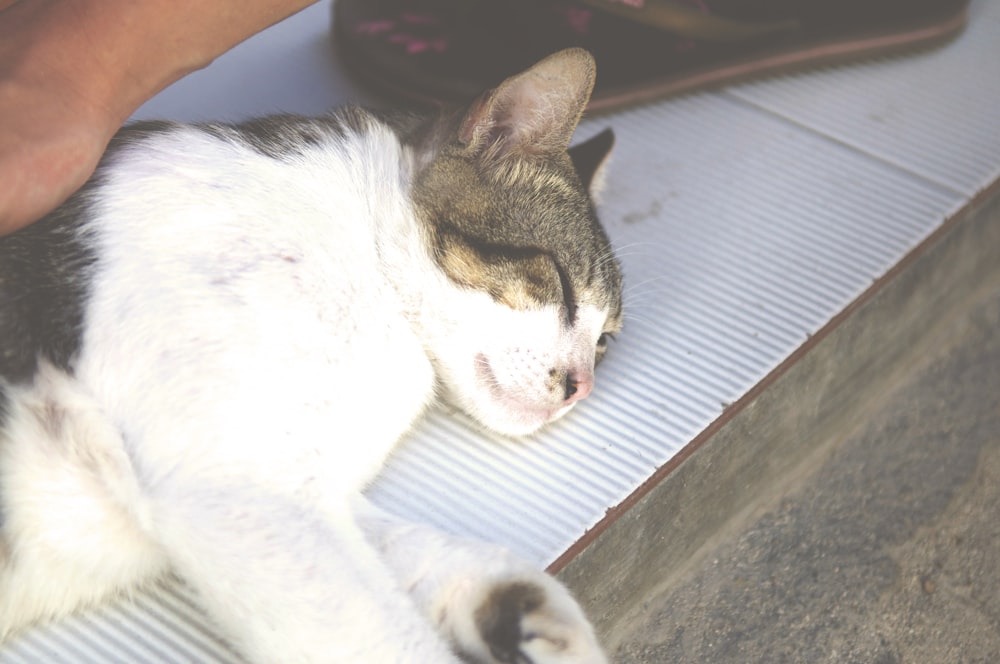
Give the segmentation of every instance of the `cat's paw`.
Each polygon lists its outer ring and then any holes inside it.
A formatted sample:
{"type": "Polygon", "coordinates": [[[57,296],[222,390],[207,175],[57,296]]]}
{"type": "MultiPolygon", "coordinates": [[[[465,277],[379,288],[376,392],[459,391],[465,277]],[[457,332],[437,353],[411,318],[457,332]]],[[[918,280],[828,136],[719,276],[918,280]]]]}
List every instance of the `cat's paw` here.
{"type": "Polygon", "coordinates": [[[463,654],[473,662],[488,664],[605,664],[607,660],[584,613],[563,586],[543,572],[496,581],[485,586],[471,615],[471,625],[457,631],[463,654]]]}
{"type": "Polygon", "coordinates": [[[420,611],[464,660],[474,664],[606,664],[607,660],[583,611],[569,592],[559,581],[497,545],[450,535],[425,525],[408,523],[382,511],[364,499],[359,499],[354,506],[356,516],[370,541],[420,611]]]}

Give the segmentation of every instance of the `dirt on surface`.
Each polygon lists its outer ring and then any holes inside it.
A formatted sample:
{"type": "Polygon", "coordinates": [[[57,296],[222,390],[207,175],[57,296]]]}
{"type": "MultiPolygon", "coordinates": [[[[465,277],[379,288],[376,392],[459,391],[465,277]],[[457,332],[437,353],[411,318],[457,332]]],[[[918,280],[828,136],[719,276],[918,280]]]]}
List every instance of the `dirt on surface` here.
{"type": "Polygon", "coordinates": [[[816,468],[777,489],[769,508],[715,540],[690,569],[644,603],[612,648],[613,661],[623,664],[654,663],[789,663],[954,664],[1000,662],[1000,288],[991,288],[970,299],[969,306],[940,329],[928,354],[916,360],[882,404],[863,422],[845,424],[846,435],[816,468]]]}

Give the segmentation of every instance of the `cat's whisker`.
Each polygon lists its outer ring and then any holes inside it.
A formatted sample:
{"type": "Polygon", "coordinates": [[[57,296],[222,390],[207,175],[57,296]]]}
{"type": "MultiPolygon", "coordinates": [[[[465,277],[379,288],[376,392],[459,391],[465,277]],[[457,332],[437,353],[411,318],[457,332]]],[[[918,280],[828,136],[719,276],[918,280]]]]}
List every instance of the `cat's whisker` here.
{"type": "Polygon", "coordinates": [[[664,275],[656,275],[658,276],[649,277],[639,282],[627,284],[623,290],[623,297],[627,297],[633,294],[638,289],[655,283],[664,281],[668,279],[668,277],[664,275]]]}
{"type": "Polygon", "coordinates": [[[656,301],[662,298],[666,299],[676,295],[675,291],[669,288],[664,287],[662,288],[647,288],[643,290],[638,290],[630,293],[626,296],[623,296],[623,301],[626,306],[636,306],[640,304],[652,301],[656,301]]]}
{"type": "Polygon", "coordinates": [[[633,255],[638,255],[638,252],[630,252],[629,249],[635,246],[639,246],[639,243],[634,243],[620,248],[609,248],[605,253],[598,255],[594,264],[596,269],[602,267],[609,262],[618,261],[633,255]]]}
{"type": "Polygon", "coordinates": [[[667,286],[652,288],[651,286],[666,279],[659,277],[646,279],[644,281],[626,288],[622,296],[624,305],[626,310],[634,307],[639,306],[643,303],[648,302],[653,298],[668,298],[675,292],[667,286]]]}
{"type": "Polygon", "coordinates": [[[652,243],[645,241],[637,241],[619,245],[614,245],[613,250],[615,254],[620,255],[624,254],[628,255],[632,253],[637,249],[652,245],[652,243]]]}
{"type": "Polygon", "coordinates": [[[646,324],[654,327],[660,324],[659,322],[651,318],[646,317],[640,314],[626,312],[623,317],[625,322],[625,329],[628,329],[628,322],[634,322],[646,324]]]}

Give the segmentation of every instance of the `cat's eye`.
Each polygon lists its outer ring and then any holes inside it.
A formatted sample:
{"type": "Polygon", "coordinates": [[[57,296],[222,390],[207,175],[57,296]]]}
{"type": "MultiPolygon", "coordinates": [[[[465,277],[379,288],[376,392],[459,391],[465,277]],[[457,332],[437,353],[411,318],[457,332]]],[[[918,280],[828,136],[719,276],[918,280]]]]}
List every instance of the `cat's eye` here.
{"type": "Polygon", "coordinates": [[[608,349],[608,342],[613,339],[613,334],[605,332],[600,335],[596,343],[595,356],[595,366],[601,362],[605,355],[608,349]]]}
{"type": "Polygon", "coordinates": [[[575,321],[578,307],[572,285],[565,271],[559,263],[554,261],[556,270],[558,274],[562,290],[567,322],[572,325],[575,321]]]}

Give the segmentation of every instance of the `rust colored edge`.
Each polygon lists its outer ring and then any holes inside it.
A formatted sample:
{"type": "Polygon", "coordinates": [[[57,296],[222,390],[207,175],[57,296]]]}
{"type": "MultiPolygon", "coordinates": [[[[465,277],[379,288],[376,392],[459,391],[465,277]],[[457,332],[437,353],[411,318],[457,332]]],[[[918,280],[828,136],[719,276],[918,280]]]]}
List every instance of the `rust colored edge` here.
{"type": "Polygon", "coordinates": [[[604,516],[545,569],[551,574],[557,574],[598,538],[614,523],[668,477],[704,444],[789,370],[802,358],[831,334],[909,266],[929,251],[963,219],[992,197],[1000,194],[1000,178],[978,192],[967,203],[945,220],[927,237],[911,250],[882,276],[876,279],[873,283],[777,366],[728,408],[640,485],[622,502],[606,511],[604,516]]]}

